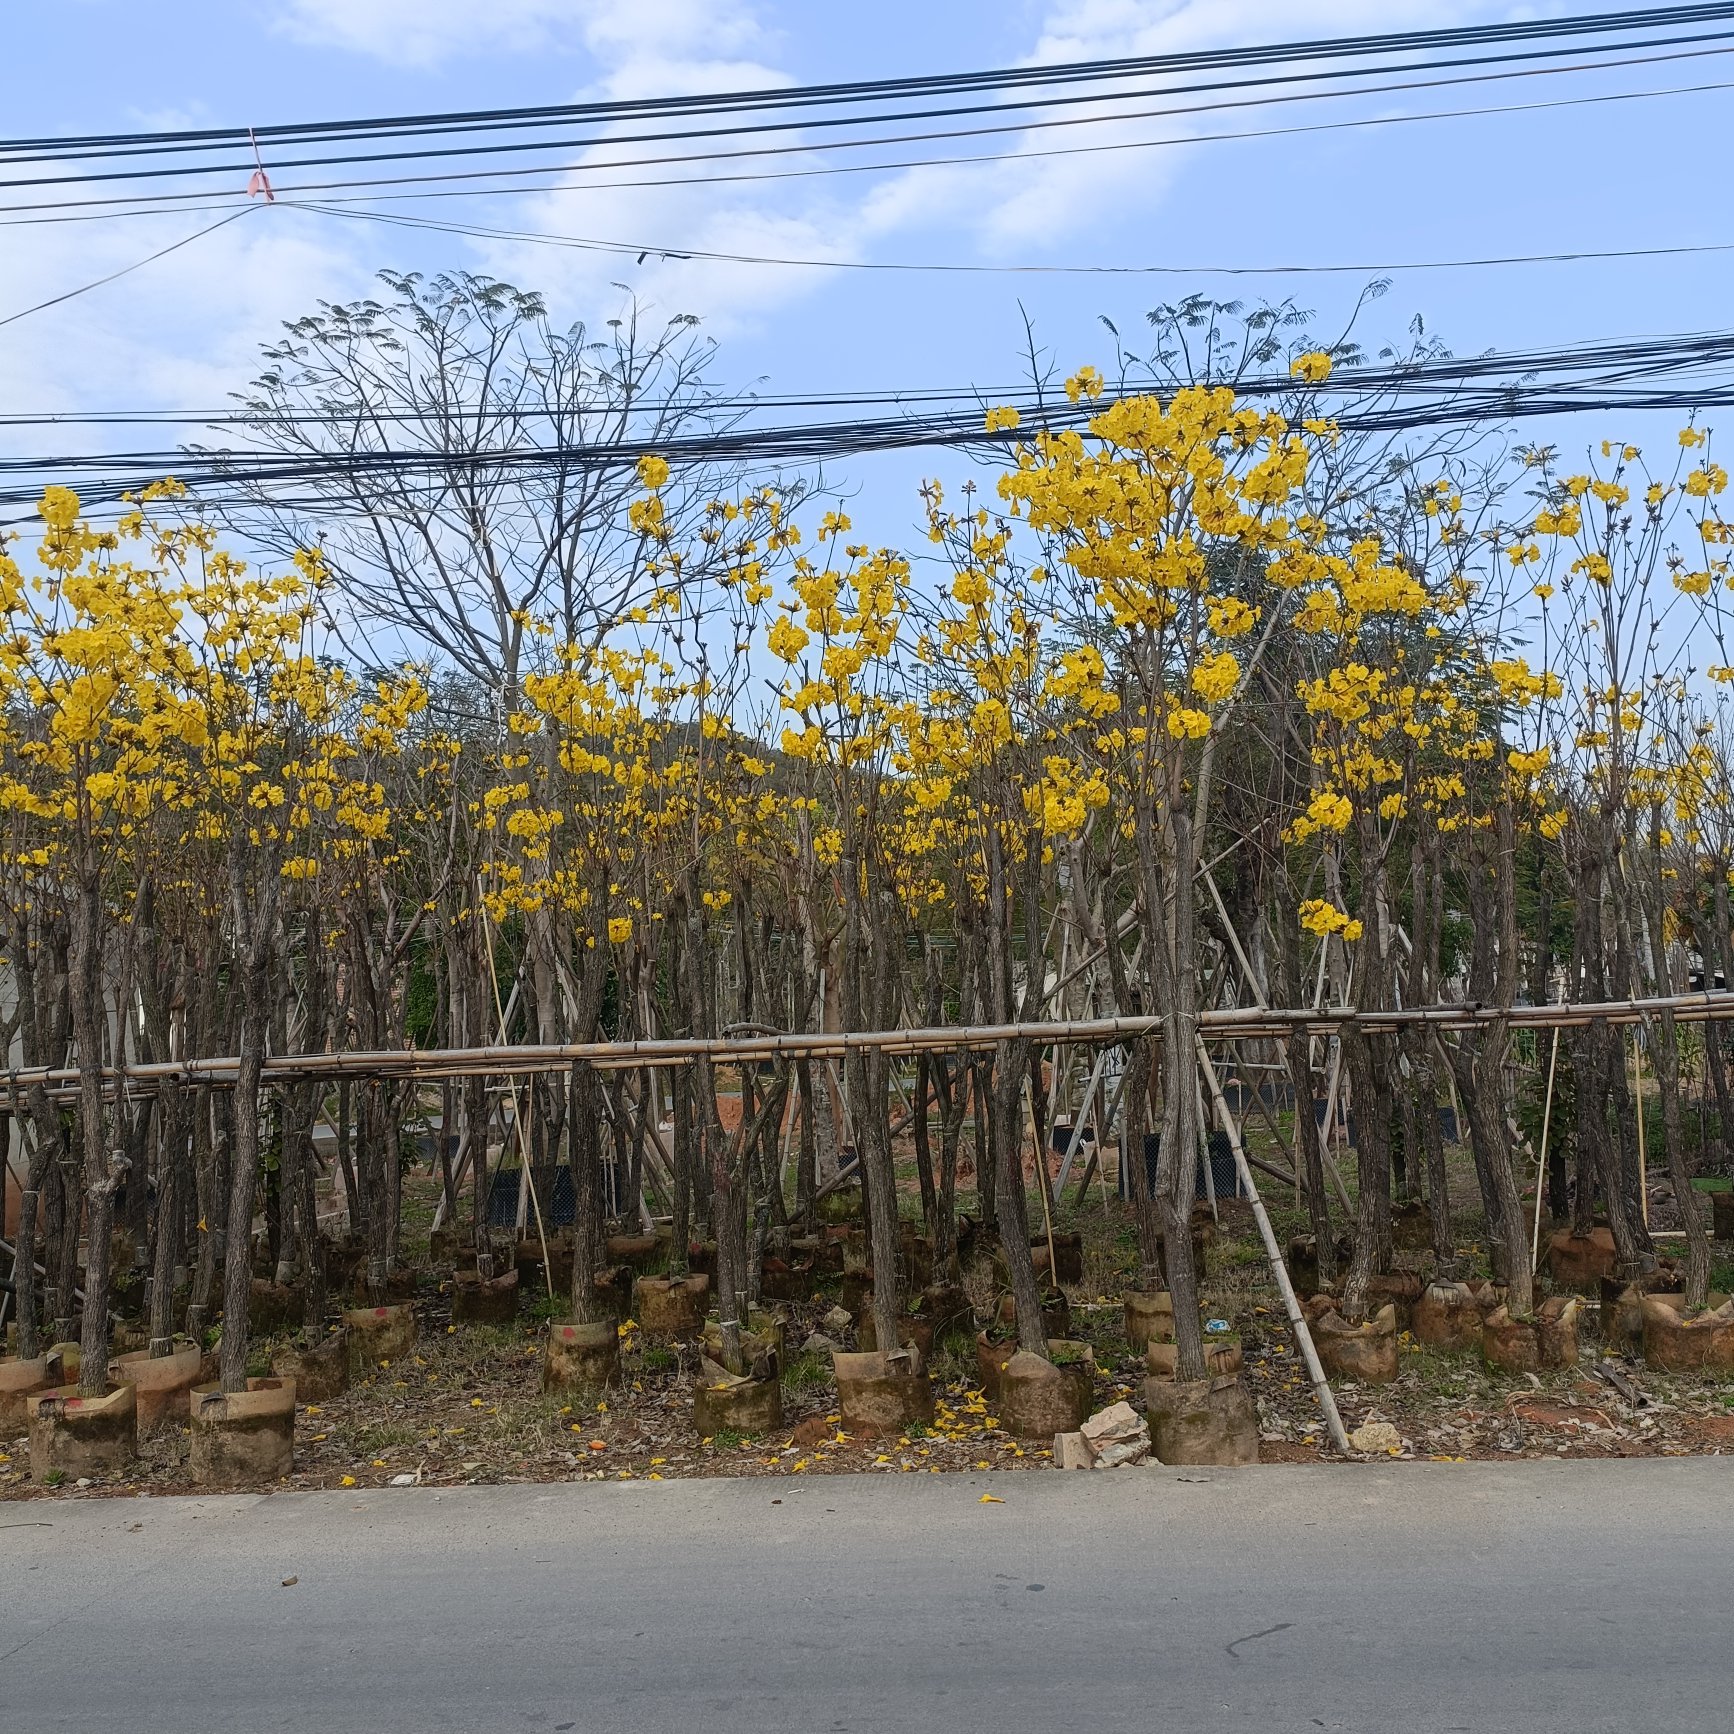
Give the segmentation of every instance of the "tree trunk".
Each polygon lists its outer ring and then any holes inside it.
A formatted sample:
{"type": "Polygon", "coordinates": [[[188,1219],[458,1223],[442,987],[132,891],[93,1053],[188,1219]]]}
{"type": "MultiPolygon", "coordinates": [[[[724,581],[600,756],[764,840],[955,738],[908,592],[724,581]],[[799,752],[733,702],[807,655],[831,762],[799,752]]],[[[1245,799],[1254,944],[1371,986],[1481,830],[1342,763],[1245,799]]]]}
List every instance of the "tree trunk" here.
{"type": "MultiPolygon", "coordinates": [[[[57,1144],[44,1140],[38,1130],[27,1161],[16,1234],[13,1274],[20,1358],[35,1359],[41,1352],[37,1279],[35,1273],[36,1230],[42,1187],[53,1169],[57,1144]]],[[[31,1115],[38,1128],[44,1119],[52,1119],[47,1110],[46,1093],[37,1085],[34,1092],[42,1096],[42,1112],[31,1115]]]]}
{"type": "MultiPolygon", "coordinates": [[[[74,1032],[78,1050],[78,1092],[86,1239],[86,1257],[79,1390],[88,1397],[107,1393],[109,1350],[108,1302],[110,1291],[114,1194],[124,1171],[117,1156],[112,1161],[107,1138],[103,1079],[100,889],[92,882],[81,888],[73,950],[71,991],[74,1032]]],[[[76,1224],[78,1209],[74,1193],[70,1213],[76,1224]]]]}
{"type": "Polygon", "coordinates": [[[251,1290],[251,1233],[260,1159],[260,1079],[263,1056],[253,1031],[245,1032],[232,1101],[232,1144],[225,1238],[224,1281],[224,1314],[219,1375],[224,1393],[245,1392],[250,1344],[249,1305],[251,1290]]]}
{"type": "Polygon", "coordinates": [[[183,1213],[182,1202],[186,1160],[185,1094],[177,1081],[171,1078],[163,1082],[160,1102],[155,1236],[150,1291],[149,1346],[152,1357],[166,1355],[172,1350],[174,1273],[178,1260],[183,1213]]]}
{"type": "Polygon", "coordinates": [[[570,1069],[567,1095],[570,1161],[575,1198],[574,1248],[571,1299],[573,1319],[580,1323],[599,1323],[608,1315],[595,1290],[604,1255],[602,1156],[603,1091],[597,1071],[586,1062],[578,1061],[570,1069]]]}
{"type": "MultiPolygon", "coordinates": [[[[1001,1249],[1014,1300],[1019,1348],[1046,1358],[1048,1351],[1046,1327],[1030,1249],[1030,1229],[1023,1159],[1023,1088],[1032,1049],[1030,1043],[1022,1039],[1000,1045],[996,1053],[992,1132],[997,1148],[997,1219],[1001,1249]]],[[[1039,1158],[1035,1183],[1046,1183],[1039,1158]]]]}
{"type": "Polygon", "coordinates": [[[811,1060],[803,1055],[796,1063],[799,1120],[796,1177],[796,1197],[795,1218],[803,1234],[812,1234],[816,1221],[817,1159],[816,1116],[818,1105],[815,1099],[811,1060]]]}

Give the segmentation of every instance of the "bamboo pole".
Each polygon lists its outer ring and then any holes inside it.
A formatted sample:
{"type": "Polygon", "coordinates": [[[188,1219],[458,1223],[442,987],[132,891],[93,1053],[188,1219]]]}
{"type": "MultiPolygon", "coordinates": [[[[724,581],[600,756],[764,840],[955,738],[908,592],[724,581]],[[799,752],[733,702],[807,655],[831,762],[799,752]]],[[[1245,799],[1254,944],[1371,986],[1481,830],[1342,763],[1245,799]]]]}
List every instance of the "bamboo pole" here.
{"type": "MultiPolygon", "coordinates": [[[[1352,1215],[1353,1209],[1340,1170],[1330,1149],[1330,1137],[1336,1113],[1342,1066],[1341,1043],[1333,1038],[1331,1064],[1323,1122],[1312,1124],[1312,1102],[1306,1103],[1306,1115],[1310,1129],[1319,1140],[1322,1164],[1336,1191],[1343,1210],[1352,1215]]],[[[1297,1119],[1301,1111],[1297,1102],[1297,1119]]]]}
{"type": "Polygon", "coordinates": [[[1094,1099],[1110,1050],[1105,1048],[1098,1053],[1083,1096],[1076,1113],[1061,1168],[1052,1188],[1053,1197],[1057,1200],[1062,1196],[1083,1134],[1084,1126],[1094,1099]]]}
{"type": "MultiPolygon", "coordinates": [[[[1119,1016],[1051,1023],[916,1027],[877,1031],[823,1032],[708,1038],[666,1038],[548,1044],[510,1044],[462,1049],[396,1049],[267,1056],[263,1065],[264,1082],[279,1084],[295,1080],[352,1078],[430,1081],[476,1075],[514,1077],[568,1068],[577,1059],[602,1069],[676,1067],[702,1056],[727,1065],[802,1054],[834,1061],[853,1052],[989,1051],[1002,1042],[1116,1044],[1163,1034],[1164,1015],[1119,1016]]],[[[1509,1008],[1467,1004],[1360,1013],[1351,1007],[1304,1009],[1227,1008],[1197,1014],[1202,1038],[1224,1041],[1277,1038],[1295,1031],[1330,1036],[1352,1028],[1371,1035],[1390,1035],[1412,1026],[1435,1031],[1473,1030],[1503,1018],[1512,1028],[1577,1029],[1599,1020],[1618,1027],[1635,1024],[1660,1011],[1671,1011],[1681,1023],[1734,1021],[1734,992],[1700,992],[1658,998],[1509,1008]]],[[[129,1091],[143,1092],[169,1080],[188,1086],[232,1087],[240,1064],[235,1055],[104,1068],[105,1084],[118,1078],[129,1091]]],[[[62,1100],[77,1090],[76,1068],[21,1068],[0,1077],[0,1106],[17,1106],[26,1089],[39,1084],[62,1100]]]]}
{"type": "Polygon", "coordinates": [[[1219,1224],[1221,1219],[1209,1147],[1208,1113],[1201,1084],[1195,1071],[1194,1090],[1199,1121],[1198,1149],[1195,1153],[1195,1160],[1201,1161],[1207,1199],[1213,1220],[1219,1224]]]}
{"type": "Polygon", "coordinates": [[[1224,901],[1211,873],[1206,868],[1201,875],[1213,901],[1247,985],[1258,1007],[1265,1008],[1265,999],[1249,959],[1235,930],[1224,901]]]}
{"type": "MultiPolygon", "coordinates": [[[[1645,1229],[1649,1227],[1649,1210],[1647,1186],[1647,1160],[1645,1118],[1642,1087],[1641,1044],[1641,1026],[1633,1029],[1632,1053],[1634,1086],[1634,1105],[1636,1118],[1641,1212],[1645,1229]]],[[[1682,1208],[1690,1208],[1690,1200],[1681,1200],[1682,1208]]]]}
{"type": "Polygon", "coordinates": [[[1035,1107],[1032,1081],[1026,1072],[1024,1092],[1032,1134],[1036,1144],[1036,1166],[1043,1206],[1046,1237],[1049,1254],[1049,1285],[1058,1288],[1057,1261],[1047,1173],[1047,1151],[1043,1136],[1043,1129],[1035,1107]]]}
{"type": "MultiPolygon", "coordinates": [[[[544,1285],[551,1298],[554,1294],[551,1261],[542,1213],[531,1173],[532,1161],[525,1115],[519,1111],[516,1081],[510,1087],[514,1128],[517,1132],[523,1180],[528,1186],[530,1199],[534,1206],[544,1271],[544,1285]]],[[[506,1011],[501,999],[498,971],[485,903],[479,895],[479,885],[477,907],[482,919],[484,941],[488,957],[493,991],[503,1041],[505,1034],[506,1011]]],[[[518,1228],[523,1227],[523,1199],[521,1191],[518,1215],[518,1228]]],[[[485,1195],[491,1205],[491,1185],[485,1195]]]]}
{"type": "Polygon", "coordinates": [[[1202,1072],[1207,1081],[1225,1127],[1283,1302],[1334,1445],[1346,1455],[1351,1449],[1340,1414],[1284,1262],[1279,1245],[1255,1183],[1234,1118],[1228,1108],[1202,1038],[1196,1046],[1202,1072]]]}
{"type": "Polygon", "coordinates": [[[1544,1103],[1544,1117],[1537,1174],[1536,1205],[1532,1234],[1532,1272],[1539,1268],[1539,1233],[1541,1213],[1542,1189],[1544,1183],[1551,1122],[1551,1111],[1561,1031],[1556,1026],[1553,1036],[1544,1103]]]}

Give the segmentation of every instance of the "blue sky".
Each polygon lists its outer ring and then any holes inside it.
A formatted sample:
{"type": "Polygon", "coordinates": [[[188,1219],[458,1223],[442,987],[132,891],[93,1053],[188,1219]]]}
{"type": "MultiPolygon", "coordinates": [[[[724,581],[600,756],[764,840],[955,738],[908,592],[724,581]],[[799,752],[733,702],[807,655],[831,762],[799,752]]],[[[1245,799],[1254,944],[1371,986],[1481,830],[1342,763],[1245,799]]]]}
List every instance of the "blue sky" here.
{"type": "MultiPolygon", "coordinates": [[[[455,202],[463,220],[643,242],[870,260],[945,260],[996,265],[1367,262],[1734,240],[1718,208],[1728,91],[1649,101],[1084,157],[725,189],[566,193],[455,202]]],[[[870,6],[738,0],[267,0],[245,7],[199,1],[15,0],[7,7],[7,133],[42,135],[159,125],[250,123],[849,78],[1449,24],[1587,8],[1403,0],[879,0],[870,6]]],[[[546,291],[559,316],[597,321],[617,311],[625,281],[658,313],[694,312],[721,345],[719,377],[791,391],[908,384],[989,385],[1018,378],[1023,312],[1066,367],[1110,354],[1098,315],[1135,334],[1147,307],[1195,287],[1252,298],[1291,294],[1337,320],[1360,287],[1354,279],[935,277],[649,263],[422,235],[273,208],[60,309],[0,329],[0,407],[7,411],[213,405],[248,379],[259,344],[316,301],[363,294],[377,268],[479,268],[546,291]]],[[[1400,274],[1362,329],[1369,338],[1398,337],[1416,314],[1459,352],[1724,326],[1729,255],[1693,258],[1400,274]]],[[[116,268],[210,220],[183,216],[0,231],[0,317],[116,268]]],[[[1384,101],[1387,112],[1734,80],[1734,56],[1544,83],[1554,89],[1418,93],[1384,101]]],[[[915,518],[913,483],[928,457],[855,465],[874,525],[893,535],[915,518]]],[[[1332,117],[1379,113],[1367,100],[1336,104],[1332,117]]]]}

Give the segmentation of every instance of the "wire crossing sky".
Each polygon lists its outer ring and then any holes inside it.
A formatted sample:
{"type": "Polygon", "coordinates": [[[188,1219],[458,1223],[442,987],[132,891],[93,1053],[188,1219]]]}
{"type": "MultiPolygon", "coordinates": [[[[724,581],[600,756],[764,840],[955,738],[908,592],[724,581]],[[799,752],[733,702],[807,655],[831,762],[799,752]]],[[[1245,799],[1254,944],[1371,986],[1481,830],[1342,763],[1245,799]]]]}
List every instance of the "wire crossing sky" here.
{"type": "MultiPolygon", "coordinates": [[[[372,293],[377,269],[479,271],[544,293],[556,324],[693,314],[718,345],[710,381],[753,407],[724,443],[748,462],[817,464],[888,537],[902,537],[922,474],[986,450],[982,404],[1031,405],[1031,369],[1137,361],[1148,310],[1197,290],[1247,303],[1300,297],[1326,340],[1351,328],[1375,372],[1423,333],[1449,348],[1450,376],[1407,375],[1376,399],[1343,383],[1342,414],[1389,427],[1490,416],[1541,437],[1587,442],[1610,417],[1623,437],[1726,402],[1730,367],[1716,334],[1726,322],[1721,256],[1734,240],[1697,187],[1734,82],[1734,4],[1534,11],[1480,0],[1035,0],[1016,8],[887,0],[869,16],[767,0],[507,0],[273,0],[241,17],[202,0],[169,0],[142,42],[115,0],[15,7],[9,138],[0,148],[0,381],[0,486],[13,522],[54,469],[103,496],[168,467],[216,486],[260,469],[254,456],[188,458],[176,441],[245,446],[234,405],[287,320],[372,293]],[[168,441],[114,439],[125,424],[162,426],[168,441]],[[69,36],[79,49],[80,81],[56,77],[69,36]],[[275,200],[246,198],[256,166],[275,200]]],[[[420,462],[386,446],[367,463],[420,462]]]]}

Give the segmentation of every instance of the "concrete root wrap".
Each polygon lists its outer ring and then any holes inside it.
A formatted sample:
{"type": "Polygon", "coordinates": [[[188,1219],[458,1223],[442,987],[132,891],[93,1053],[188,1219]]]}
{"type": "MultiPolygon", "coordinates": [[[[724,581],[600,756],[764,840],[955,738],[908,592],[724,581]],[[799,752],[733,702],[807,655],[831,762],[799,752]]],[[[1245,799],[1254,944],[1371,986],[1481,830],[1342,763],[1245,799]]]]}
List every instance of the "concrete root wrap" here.
{"type": "Polygon", "coordinates": [[[1601,1279],[1612,1276],[1617,1265],[1617,1250],[1611,1230],[1597,1225],[1587,1236],[1579,1236],[1566,1229],[1549,1235],[1547,1251],[1549,1274],[1555,1286],[1583,1290],[1594,1290],[1601,1279]]]}
{"type": "Polygon", "coordinates": [[[813,1260],[803,1260],[790,1264],[772,1256],[766,1256],[761,1271],[761,1292],[768,1301],[803,1302],[810,1300],[816,1286],[816,1270],[813,1260]]]}
{"type": "Polygon", "coordinates": [[[1721,1241],[1734,1240],[1734,1191],[1720,1191],[1711,1195],[1714,1238],[1721,1241]]]}
{"type": "Polygon", "coordinates": [[[343,1315],[348,1334],[351,1372],[371,1371],[383,1361],[389,1362],[411,1351],[417,1339],[417,1325],[413,1309],[408,1303],[351,1310],[343,1315]]]}
{"type": "Polygon", "coordinates": [[[544,1289],[553,1296],[565,1296],[571,1293],[575,1252],[570,1231],[561,1231],[548,1238],[545,1263],[541,1238],[530,1238],[518,1242],[515,1251],[515,1266],[521,1292],[544,1289]]]}
{"type": "Polygon", "coordinates": [[[976,1341],[976,1355],[979,1380],[987,1397],[997,1402],[1001,1393],[1004,1368],[1018,1349],[1015,1339],[996,1343],[984,1333],[978,1335],[976,1341]]]}
{"type": "MultiPolygon", "coordinates": [[[[1601,1285],[1600,1329],[1605,1346],[1635,1355],[1642,1350],[1643,1328],[1642,1301],[1646,1295],[1657,1296],[1678,1312],[1684,1305],[1684,1275],[1665,1259],[1653,1270],[1631,1283],[1605,1278],[1601,1285]]],[[[1707,1298],[1705,1310],[1713,1311],[1729,1297],[1712,1293],[1707,1298]]]]}
{"type": "MultiPolygon", "coordinates": [[[[1243,1348],[1238,1344],[1213,1345],[1206,1343],[1204,1356],[1206,1375],[1213,1378],[1234,1376],[1242,1370],[1244,1363],[1243,1348]]],[[[1177,1345],[1171,1341],[1153,1342],[1146,1345],[1145,1356],[1147,1369],[1151,1376],[1170,1379],[1175,1376],[1178,1359],[1177,1345]]]]}
{"type": "Polygon", "coordinates": [[[1327,1375],[1369,1384],[1392,1383],[1398,1376],[1397,1321],[1395,1305],[1387,1304],[1370,1320],[1357,1325],[1347,1321],[1334,1311],[1324,1313],[1313,1325],[1313,1335],[1320,1362],[1327,1375]]]}
{"type": "Polygon", "coordinates": [[[1533,1319],[1514,1318],[1503,1304],[1489,1313],[1483,1326],[1482,1348],[1488,1363],[1504,1371],[1515,1373],[1537,1372],[1575,1366],[1578,1361],[1578,1316],[1581,1304],[1576,1297],[1554,1296],[1545,1301],[1533,1319]]]}
{"type": "MultiPolygon", "coordinates": [[[[739,1332],[741,1355],[747,1366],[773,1356],[775,1364],[780,1367],[785,1359],[785,1318],[753,1308],[739,1332]]],[[[724,1358],[721,1320],[715,1316],[705,1319],[702,1329],[702,1351],[720,1366],[724,1358]]]]}
{"type": "Polygon", "coordinates": [[[48,1355],[42,1355],[30,1360],[12,1358],[0,1360],[0,1438],[11,1439],[27,1427],[31,1398],[58,1385],[62,1376],[57,1365],[52,1367],[48,1355]]]}
{"type": "Polygon", "coordinates": [[[542,1384],[545,1390],[596,1391],[620,1384],[619,1331],[611,1319],[593,1323],[551,1323],[543,1364],[542,1384]]]}
{"type": "MultiPolygon", "coordinates": [[[[899,1319],[897,1332],[898,1346],[916,1351],[925,1363],[932,1358],[933,1334],[930,1322],[906,1315],[899,1319]]],[[[870,1304],[856,1323],[857,1344],[863,1352],[876,1351],[879,1347],[876,1322],[870,1304]]]]}
{"type": "Polygon", "coordinates": [[[326,1402],[347,1392],[350,1379],[350,1333],[346,1326],[329,1332],[319,1343],[291,1346],[274,1356],[273,1367],[277,1376],[294,1380],[298,1401],[305,1404],[326,1402]]]}
{"type": "MultiPolygon", "coordinates": [[[[921,1294],[913,1315],[927,1324],[935,1344],[960,1339],[966,1340],[974,1334],[974,1314],[968,1294],[960,1285],[941,1282],[929,1286],[921,1294]]],[[[929,1357],[924,1349],[924,1360],[929,1357]]]]}
{"type": "Polygon", "coordinates": [[[121,1384],[102,1397],[82,1397],[75,1386],[60,1387],[38,1394],[30,1400],[29,1433],[32,1476],[40,1484],[53,1477],[69,1481],[117,1474],[129,1467],[136,1457],[136,1405],[133,1385],[121,1384]]]}
{"type": "Polygon", "coordinates": [[[194,1344],[153,1360],[145,1350],[121,1355],[113,1361],[114,1375],[133,1384],[135,1392],[136,1432],[140,1439],[166,1423],[177,1425],[186,1419],[188,1396],[194,1386],[213,1377],[212,1358],[194,1344]]]}
{"type": "Polygon", "coordinates": [[[452,1290],[452,1318],[454,1323],[496,1326],[510,1325],[517,1317],[520,1283],[519,1272],[514,1268],[497,1277],[484,1277],[476,1272],[461,1272],[454,1275],[452,1290]]]}
{"type": "Polygon", "coordinates": [[[248,1310],[249,1332],[255,1337],[276,1336],[301,1327],[304,1316],[304,1294],[297,1285],[281,1284],[255,1277],[251,1283],[248,1310]]]}
{"type": "Polygon", "coordinates": [[[1734,1300],[1690,1320],[1659,1296],[1644,1296],[1641,1303],[1643,1351],[1646,1364],[1661,1370],[1678,1373],[1708,1372],[1724,1375],[1734,1372],[1734,1300]]]}
{"type": "Polygon", "coordinates": [[[1150,1378],[1143,1385],[1154,1456],[1166,1466],[1238,1466],[1258,1463],[1259,1423],[1251,1394],[1239,1377],[1185,1381],[1150,1378]]]}
{"type": "Polygon", "coordinates": [[[1123,1294],[1124,1331],[1131,1348],[1138,1349],[1154,1342],[1171,1343],[1174,1338],[1174,1321],[1172,1295],[1167,1291],[1129,1290],[1123,1294]]]}
{"type": "Polygon", "coordinates": [[[1484,1314],[1475,1294],[1463,1283],[1451,1281],[1435,1281],[1426,1287],[1411,1309],[1411,1330],[1417,1341],[1434,1348],[1466,1350],[1480,1347],[1484,1314]]]}
{"type": "Polygon", "coordinates": [[[667,1256],[673,1238],[667,1234],[620,1235],[609,1237],[605,1243],[605,1256],[610,1265],[628,1265],[635,1274],[641,1274],[653,1263],[667,1256]]]}
{"type": "Polygon", "coordinates": [[[709,1359],[704,1362],[694,1395],[693,1420],[698,1436],[707,1440],[726,1430],[754,1438],[781,1430],[783,1422],[781,1387],[778,1378],[735,1377],[709,1359]]]}
{"type": "Polygon", "coordinates": [[[1025,1439],[1050,1439],[1053,1435],[1077,1431],[1093,1410],[1094,1394],[1093,1370],[1081,1344],[1050,1344],[1050,1353],[1069,1349],[1079,1356],[1074,1363],[1062,1365],[1021,1349],[1008,1359],[1001,1377],[998,1404],[1001,1425],[1014,1436],[1025,1439]]]}
{"type": "Polygon", "coordinates": [[[296,1389],[293,1379],[249,1378],[246,1391],[226,1394],[214,1383],[195,1388],[190,1395],[191,1440],[188,1466],[194,1483],[207,1486],[230,1486],[282,1479],[292,1471],[296,1389]]]}
{"type": "Polygon", "coordinates": [[[654,1277],[639,1277],[633,1288],[636,1318],[646,1336],[664,1339],[697,1339],[702,1333],[704,1309],[709,1289],[709,1278],[702,1274],[694,1274],[683,1280],[654,1277]]]}
{"type": "MultiPolygon", "coordinates": [[[[1063,1290],[1044,1289],[1040,1297],[1044,1332],[1049,1340],[1068,1339],[1070,1334],[1070,1302],[1063,1290]]],[[[1017,1325],[1015,1296],[1009,1291],[1000,1296],[996,1306],[995,1322],[1000,1328],[1015,1330],[1017,1325]]]]}
{"type": "Polygon", "coordinates": [[[1060,1284],[1080,1284],[1083,1280],[1083,1256],[1082,1237],[1079,1232],[1055,1230],[1052,1237],[1054,1258],[1057,1268],[1051,1275],[1048,1271],[1049,1257],[1048,1238],[1044,1235],[1031,1240],[1030,1247],[1031,1258],[1038,1280],[1047,1280],[1060,1284]]]}
{"type": "Polygon", "coordinates": [[[833,1353],[843,1431],[863,1439],[901,1434],[910,1423],[932,1424],[936,1408],[931,1381],[917,1355],[907,1350],[894,1353],[833,1353]]]}

